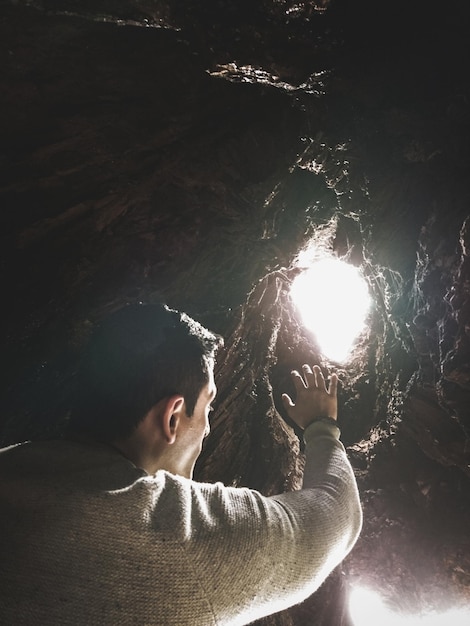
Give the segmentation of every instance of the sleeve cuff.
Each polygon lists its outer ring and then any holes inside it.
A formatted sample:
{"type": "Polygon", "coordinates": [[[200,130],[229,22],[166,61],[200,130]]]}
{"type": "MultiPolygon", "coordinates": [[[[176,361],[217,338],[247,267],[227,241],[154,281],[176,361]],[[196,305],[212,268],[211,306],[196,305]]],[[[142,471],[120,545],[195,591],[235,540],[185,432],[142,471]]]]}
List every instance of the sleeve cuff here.
{"type": "Polygon", "coordinates": [[[316,420],[311,423],[304,431],[303,436],[305,443],[307,444],[315,438],[322,436],[329,436],[339,440],[340,436],[340,430],[339,426],[331,421],[316,420]]]}

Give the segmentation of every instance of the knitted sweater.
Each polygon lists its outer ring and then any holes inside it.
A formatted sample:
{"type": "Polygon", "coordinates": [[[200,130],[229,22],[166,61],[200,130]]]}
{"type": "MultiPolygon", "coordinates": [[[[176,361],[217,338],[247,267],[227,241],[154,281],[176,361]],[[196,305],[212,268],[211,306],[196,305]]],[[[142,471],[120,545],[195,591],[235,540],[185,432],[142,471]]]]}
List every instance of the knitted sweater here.
{"type": "Polygon", "coordinates": [[[352,548],[360,531],[362,516],[355,479],[336,427],[318,421],[305,431],[307,461],[302,490],[268,498],[248,488],[228,488],[221,484],[203,484],[162,471],[149,476],[109,446],[68,441],[52,441],[19,444],[0,451],[0,624],[20,626],[174,625],[179,626],[242,625],[295,604],[312,594],[352,548]]]}

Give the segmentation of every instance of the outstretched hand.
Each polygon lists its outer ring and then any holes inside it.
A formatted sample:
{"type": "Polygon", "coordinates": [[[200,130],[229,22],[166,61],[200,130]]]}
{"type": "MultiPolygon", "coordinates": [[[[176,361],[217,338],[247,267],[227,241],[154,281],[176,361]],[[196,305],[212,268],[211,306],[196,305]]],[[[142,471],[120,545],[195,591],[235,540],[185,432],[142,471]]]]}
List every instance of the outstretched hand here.
{"type": "Polygon", "coordinates": [[[327,416],[337,420],[337,375],[333,373],[330,378],[329,388],[327,388],[324,377],[319,366],[315,365],[312,369],[308,364],[302,366],[303,377],[297,370],[292,371],[292,376],[296,392],[296,399],[295,404],[288,394],[282,394],[282,399],[289,417],[299,426],[304,430],[315,418],[327,416]]]}

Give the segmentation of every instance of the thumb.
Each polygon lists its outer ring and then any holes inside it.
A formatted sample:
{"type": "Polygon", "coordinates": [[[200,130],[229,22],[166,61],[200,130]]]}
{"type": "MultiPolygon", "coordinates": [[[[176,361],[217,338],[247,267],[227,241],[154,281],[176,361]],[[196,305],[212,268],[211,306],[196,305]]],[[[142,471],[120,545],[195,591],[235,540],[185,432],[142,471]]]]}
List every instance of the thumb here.
{"type": "Polygon", "coordinates": [[[284,393],[283,393],[281,397],[285,408],[289,412],[290,409],[295,406],[292,400],[288,394],[284,393]]]}

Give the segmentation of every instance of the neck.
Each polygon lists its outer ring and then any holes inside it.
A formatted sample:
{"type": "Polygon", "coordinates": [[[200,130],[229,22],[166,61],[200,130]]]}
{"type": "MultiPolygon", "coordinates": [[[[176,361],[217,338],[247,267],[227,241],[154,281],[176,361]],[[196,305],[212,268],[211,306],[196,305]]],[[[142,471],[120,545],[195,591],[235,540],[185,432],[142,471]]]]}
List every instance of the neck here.
{"type": "Polygon", "coordinates": [[[113,440],[110,445],[119,452],[137,467],[144,470],[150,474],[154,473],[157,470],[153,468],[156,464],[149,450],[141,446],[132,438],[113,440]]]}
{"type": "Polygon", "coordinates": [[[131,438],[113,441],[110,445],[130,461],[137,467],[145,471],[150,475],[154,474],[159,470],[164,470],[176,475],[182,476],[186,478],[192,478],[193,472],[193,468],[182,467],[177,463],[173,457],[173,449],[166,448],[155,451],[148,446],[139,444],[132,436],[131,438]]]}

